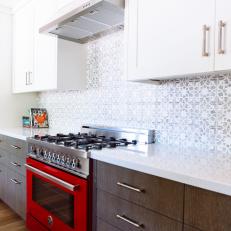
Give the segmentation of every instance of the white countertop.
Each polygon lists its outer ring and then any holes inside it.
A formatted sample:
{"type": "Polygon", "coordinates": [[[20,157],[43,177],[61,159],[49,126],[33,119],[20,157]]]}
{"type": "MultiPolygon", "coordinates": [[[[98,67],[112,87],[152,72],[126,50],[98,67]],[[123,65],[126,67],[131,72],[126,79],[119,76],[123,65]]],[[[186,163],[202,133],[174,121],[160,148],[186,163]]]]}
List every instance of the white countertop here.
{"type": "MultiPolygon", "coordinates": [[[[226,154],[214,152],[210,152],[193,149],[157,144],[152,144],[148,145],[143,145],[131,147],[128,149],[123,148],[96,150],[92,150],[90,156],[91,158],[134,170],[161,177],[202,188],[217,192],[231,196],[231,154],[226,154]]],[[[17,128],[0,128],[0,134],[23,140],[26,140],[27,137],[31,137],[35,135],[56,134],[57,131],[49,129],[36,129],[19,127],[17,128]]]]}
{"type": "MultiPolygon", "coordinates": [[[[19,127],[15,127],[13,128],[0,128],[0,134],[12,137],[17,139],[26,140],[27,137],[31,137],[35,135],[39,135],[52,134],[53,132],[52,130],[48,129],[43,129],[45,128],[39,129],[27,128],[19,127]]],[[[55,131],[54,134],[56,134],[55,131]]]]}
{"type": "Polygon", "coordinates": [[[106,149],[99,151],[91,151],[91,158],[135,170],[149,174],[161,177],[183,183],[217,192],[231,196],[231,154],[226,154],[209,152],[186,148],[183,148],[158,144],[151,144],[143,147],[143,150],[136,150],[136,149],[129,151],[122,148],[110,149],[106,149]]]}

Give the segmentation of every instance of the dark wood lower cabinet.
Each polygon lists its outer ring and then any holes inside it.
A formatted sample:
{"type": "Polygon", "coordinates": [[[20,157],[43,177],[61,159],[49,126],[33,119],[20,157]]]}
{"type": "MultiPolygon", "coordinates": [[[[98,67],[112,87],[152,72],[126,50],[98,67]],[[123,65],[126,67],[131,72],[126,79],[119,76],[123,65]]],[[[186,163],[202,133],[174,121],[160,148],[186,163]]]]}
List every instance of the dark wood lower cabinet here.
{"type": "Polygon", "coordinates": [[[203,231],[231,231],[231,197],[221,194],[202,189],[194,187],[188,186],[186,184],[185,189],[185,224],[187,224],[197,228],[203,231]]]}
{"type": "Polygon", "coordinates": [[[120,198],[154,211],[169,217],[178,221],[183,222],[183,206],[184,184],[183,184],[147,174],[132,170],[109,164],[102,162],[97,162],[97,187],[104,191],[108,192],[120,198]]]}
{"type": "Polygon", "coordinates": [[[144,208],[136,205],[125,200],[119,198],[109,193],[97,189],[97,216],[101,219],[106,221],[119,229],[123,231],[135,231],[139,230],[150,231],[182,231],[183,226],[181,223],[161,215],[144,208]]]}
{"type": "Polygon", "coordinates": [[[122,231],[105,222],[99,218],[97,220],[97,230],[100,231],[122,231]]]}
{"type": "Polygon", "coordinates": [[[200,230],[195,228],[185,225],[184,226],[184,227],[183,231],[202,231],[200,230]]]}
{"type": "Polygon", "coordinates": [[[25,175],[26,173],[24,165],[26,158],[27,149],[27,145],[25,141],[20,140],[5,136],[0,135],[0,199],[10,206],[14,211],[24,219],[25,219],[26,209],[26,179],[25,175]]]}

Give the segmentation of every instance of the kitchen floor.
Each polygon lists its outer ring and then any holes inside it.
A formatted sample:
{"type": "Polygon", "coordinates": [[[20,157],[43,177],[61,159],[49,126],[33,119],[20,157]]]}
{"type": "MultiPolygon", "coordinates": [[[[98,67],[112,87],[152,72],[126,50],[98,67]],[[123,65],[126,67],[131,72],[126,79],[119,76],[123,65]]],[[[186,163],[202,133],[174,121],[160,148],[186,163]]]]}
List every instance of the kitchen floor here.
{"type": "Polygon", "coordinates": [[[0,231],[7,231],[11,230],[18,231],[25,231],[28,229],[26,229],[24,221],[16,214],[6,205],[0,200],[0,231]]]}

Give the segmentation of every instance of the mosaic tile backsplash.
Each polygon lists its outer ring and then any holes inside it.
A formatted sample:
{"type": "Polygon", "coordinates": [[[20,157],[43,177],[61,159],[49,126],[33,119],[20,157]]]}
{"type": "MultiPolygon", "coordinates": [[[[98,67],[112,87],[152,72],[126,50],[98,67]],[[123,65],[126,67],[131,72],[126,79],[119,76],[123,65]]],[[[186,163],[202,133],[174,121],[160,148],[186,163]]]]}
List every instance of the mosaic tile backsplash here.
{"type": "Polygon", "coordinates": [[[187,147],[195,147],[208,150],[217,150],[226,153],[231,153],[231,73],[224,74],[219,73],[203,76],[198,76],[193,79],[187,79],[164,81],[160,86],[128,82],[125,79],[125,69],[123,32],[119,32],[88,44],[87,82],[87,89],[83,91],[70,91],[66,92],[58,91],[45,92],[40,94],[40,106],[47,108],[49,113],[50,127],[65,132],[78,132],[82,124],[96,124],[125,127],[148,128],[157,130],[157,142],[165,144],[179,145],[187,147]]]}

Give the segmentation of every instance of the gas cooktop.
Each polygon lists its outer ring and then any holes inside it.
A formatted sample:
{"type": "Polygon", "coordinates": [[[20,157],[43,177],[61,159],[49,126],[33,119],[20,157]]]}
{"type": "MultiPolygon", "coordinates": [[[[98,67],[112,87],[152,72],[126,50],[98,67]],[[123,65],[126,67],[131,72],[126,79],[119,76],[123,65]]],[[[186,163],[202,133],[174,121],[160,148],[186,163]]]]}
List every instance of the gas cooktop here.
{"type": "Polygon", "coordinates": [[[154,143],[155,139],[155,134],[153,130],[137,129],[129,129],[117,128],[98,126],[91,126],[83,126],[80,133],[74,134],[75,133],[64,134],[60,133],[53,136],[51,135],[46,135],[42,136],[36,135],[33,137],[27,139],[29,148],[29,155],[30,157],[46,163],[46,164],[54,166],[81,176],[87,177],[89,174],[89,154],[91,150],[101,150],[107,148],[113,149],[118,147],[122,147],[126,148],[130,146],[136,146],[142,144],[154,143]]]}

